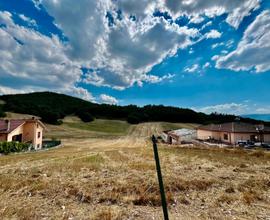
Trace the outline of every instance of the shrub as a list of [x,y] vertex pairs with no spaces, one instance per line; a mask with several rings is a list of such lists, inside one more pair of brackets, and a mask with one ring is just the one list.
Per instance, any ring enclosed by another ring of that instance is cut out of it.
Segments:
[[82,111],[84,110],[77,112],[78,117],[84,122],[90,122],[94,120],[94,118],[90,112],[86,111]]
[[17,152],[27,151],[29,146],[29,145],[25,143],[13,142],[0,142],[0,153],[3,154],[7,154]]
[[0,118],[3,117],[7,116],[6,115],[2,108],[2,105],[0,105]]
[[137,124],[141,122],[142,121],[141,118],[140,114],[136,113],[132,113],[130,114],[129,114],[127,118],[127,122],[131,124]]
[[43,121],[50,124],[59,125],[59,120],[60,116],[59,113],[48,110],[43,110],[43,112],[41,114],[42,121]]

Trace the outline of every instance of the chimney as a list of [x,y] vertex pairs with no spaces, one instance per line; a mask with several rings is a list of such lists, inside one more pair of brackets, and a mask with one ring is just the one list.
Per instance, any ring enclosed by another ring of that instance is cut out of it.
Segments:
[[7,131],[11,130],[10,129],[10,120],[5,120],[7,125]]

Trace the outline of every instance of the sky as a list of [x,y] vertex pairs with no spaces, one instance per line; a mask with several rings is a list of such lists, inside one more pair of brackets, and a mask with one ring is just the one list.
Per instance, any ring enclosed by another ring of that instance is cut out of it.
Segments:
[[0,0],[0,94],[10,94],[40,91],[53,91],[79,97],[93,102],[122,105],[135,104],[141,106],[149,104],[159,104],[190,108],[207,113],[216,112],[233,114],[270,113],[270,1],[266,0],[152,0],[79,0]]

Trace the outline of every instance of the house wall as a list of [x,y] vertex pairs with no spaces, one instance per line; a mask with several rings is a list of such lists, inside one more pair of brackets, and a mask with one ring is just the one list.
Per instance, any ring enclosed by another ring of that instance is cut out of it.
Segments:
[[35,128],[34,123],[28,123],[30,122],[26,123],[25,122],[24,126],[23,141],[26,142],[32,142],[30,143],[34,144],[35,132]]
[[210,138],[209,137],[213,138],[214,139],[219,140],[223,137],[221,137],[221,133],[220,132],[210,131],[202,130],[198,129],[197,132],[197,138],[202,140],[206,140]]
[[13,136],[23,134],[23,125],[22,125],[18,127],[17,128],[7,135],[7,141],[10,142],[12,141],[12,138]]
[[270,134],[264,134],[264,142],[270,143]]
[[0,141],[6,141],[7,139],[7,135],[5,134],[0,134]]
[[256,133],[233,133],[231,134],[232,140],[232,144],[236,144],[239,140],[250,141],[251,138],[249,137],[252,135],[254,135],[258,136],[258,134]]
[[[37,148],[37,149],[41,149],[42,147],[43,133],[43,129],[40,125],[39,123],[34,124],[36,125],[36,135],[35,133],[36,137],[35,140],[36,140],[35,144]],[[38,133],[40,132],[40,137],[38,137]]]
[[197,139],[205,140],[209,138],[210,137],[212,137],[212,131],[207,131],[198,129],[197,132]]
[[[23,139],[25,142],[32,142],[33,145],[35,149],[41,149],[42,147],[43,132],[43,128],[41,127],[39,123],[35,122],[26,122],[24,126],[24,130]],[[40,137],[38,137],[38,132],[40,132]]]
[[[232,133],[226,132],[220,132],[220,140],[223,142],[228,143],[232,143],[231,134]],[[224,136],[227,135],[228,137],[228,139],[225,139]]]

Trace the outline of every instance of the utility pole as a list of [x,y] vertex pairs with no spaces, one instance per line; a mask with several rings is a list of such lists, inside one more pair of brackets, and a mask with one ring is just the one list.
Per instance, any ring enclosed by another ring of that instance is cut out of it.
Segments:
[[160,192],[162,205],[164,217],[164,220],[169,220],[167,206],[166,198],[164,188],[162,177],[162,175],[161,171],[159,158],[157,146],[157,141],[154,135],[153,134],[152,138],[154,154],[156,165],[157,174],[159,183]]

